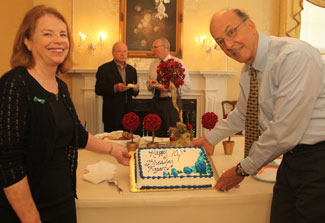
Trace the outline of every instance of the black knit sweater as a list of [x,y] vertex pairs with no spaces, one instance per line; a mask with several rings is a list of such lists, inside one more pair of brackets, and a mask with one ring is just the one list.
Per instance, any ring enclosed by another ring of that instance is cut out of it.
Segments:
[[[46,101],[46,96],[35,79],[31,76],[25,68],[18,67],[3,75],[0,80],[0,188],[7,187],[14,184],[27,176],[31,191],[34,198],[38,196],[37,189],[44,173],[49,158],[53,152],[55,139],[54,135],[55,123],[53,112],[50,106]],[[60,94],[61,94],[65,105],[70,112],[74,122],[74,131],[72,143],[66,149],[67,156],[70,163],[70,173],[75,191],[77,160],[78,156],[77,149],[86,147],[88,138],[88,134],[80,123],[68,91],[66,84],[61,80],[57,78]],[[0,195],[3,191],[0,189]]]

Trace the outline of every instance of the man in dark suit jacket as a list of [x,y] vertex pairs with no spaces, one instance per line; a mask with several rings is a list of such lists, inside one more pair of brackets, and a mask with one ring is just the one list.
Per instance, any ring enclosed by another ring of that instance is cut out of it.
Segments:
[[137,96],[139,92],[139,84],[137,84],[137,73],[135,68],[128,64],[126,62],[128,51],[126,44],[122,42],[117,42],[113,45],[112,50],[113,60],[100,66],[96,74],[96,80],[95,91],[97,95],[103,96],[103,104],[102,115],[104,126],[104,131],[109,132],[123,129],[122,121],[123,115],[132,111],[132,96]]

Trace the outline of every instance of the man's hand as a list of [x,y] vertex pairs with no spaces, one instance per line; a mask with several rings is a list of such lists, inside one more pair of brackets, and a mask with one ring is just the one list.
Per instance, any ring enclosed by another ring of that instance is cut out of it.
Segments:
[[194,140],[193,140],[190,146],[201,146],[207,150],[209,148],[214,146],[210,143],[209,142],[206,138],[205,136],[202,136],[198,138]]
[[134,85],[136,85],[136,87],[133,87],[133,91],[137,92],[138,90],[139,92],[139,84],[138,83]]
[[156,80],[149,80],[147,83],[149,87],[152,87],[158,84],[158,81]]
[[119,84],[115,84],[114,86],[116,90],[116,92],[123,92],[129,89],[130,88],[123,83],[117,83]]
[[235,166],[230,169],[229,169],[224,173],[222,175],[219,179],[215,187],[217,190],[222,191],[227,191],[236,186],[245,178],[242,176],[238,176],[236,173],[236,166]]

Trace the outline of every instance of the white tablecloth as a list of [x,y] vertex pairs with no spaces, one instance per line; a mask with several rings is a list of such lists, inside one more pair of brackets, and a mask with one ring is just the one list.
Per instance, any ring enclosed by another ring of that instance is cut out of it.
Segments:
[[[82,149],[79,154],[79,162],[77,172],[77,188],[78,200],[76,200],[78,223],[90,223],[94,222],[99,223],[105,222],[120,223],[135,223],[139,222],[144,223],[148,222],[162,223],[166,222],[171,223],[183,223],[202,222],[207,223],[211,222],[216,223],[263,223],[269,222],[269,215],[272,196],[273,183],[268,183],[256,180],[252,177],[248,177],[241,183],[240,187],[231,190],[227,192],[221,192],[214,190],[196,190],[180,191],[158,192],[146,192],[132,193],[129,189],[129,167],[121,166],[111,156],[90,152]],[[117,177],[118,183],[124,191],[123,194],[119,194],[116,187],[105,182],[98,184],[92,184],[82,180],[82,176],[87,165],[97,162],[101,160],[106,160],[117,165]],[[226,156],[223,151],[222,143],[216,145],[214,154],[212,158],[220,177],[223,171],[235,165],[243,156],[244,137],[240,136],[231,138],[235,140],[235,146],[233,154]]]

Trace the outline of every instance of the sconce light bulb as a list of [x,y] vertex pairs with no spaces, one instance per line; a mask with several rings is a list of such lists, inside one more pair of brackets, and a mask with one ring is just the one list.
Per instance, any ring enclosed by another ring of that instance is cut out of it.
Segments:
[[102,40],[105,40],[106,36],[107,35],[103,32],[101,31],[100,30],[99,35]]

